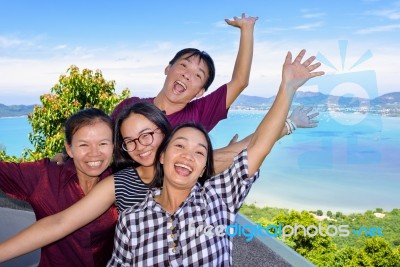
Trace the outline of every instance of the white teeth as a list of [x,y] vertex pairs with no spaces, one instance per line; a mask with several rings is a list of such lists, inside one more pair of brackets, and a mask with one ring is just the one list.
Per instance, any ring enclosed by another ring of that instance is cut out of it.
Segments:
[[183,164],[178,163],[174,165],[180,167],[187,169],[191,172],[192,172],[192,168],[188,166]]
[[101,165],[101,161],[94,161],[92,162],[87,162],[88,165],[92,167],[97,167]]
[[180,85],[186,90],[186,85],[180,81],[178,80],[175,82],[178,83]]
[[150,156],[151,150],[148,151],[140,154],[139,155],[139,156],[144,157],[148,156],[149,154]]

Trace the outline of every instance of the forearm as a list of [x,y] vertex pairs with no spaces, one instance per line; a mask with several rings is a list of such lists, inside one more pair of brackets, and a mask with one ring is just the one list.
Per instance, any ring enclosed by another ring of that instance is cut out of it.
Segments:
[[44,246],[48,244],[47,240],[53,235],[57,235],[57,227],[51,228],[50,225],[57,225],[57,222],[51,220],[55,219],[50,217],[46,217],[27,228],[16,235],[5,241],[0,244],[0,262],[2,262],[25,254],[35,250]]
[[295,89],[288,87],[285,81],[283,81],[280,86],[278,93],[274,102],[270,109],[257,128],[248,146],[249,154],[249,160],[249,173],[252,174],[257,170],[266,156],[268,155],[276,141],[281,137],[282,131],[295,91]]
[[244,27],[241,31],[240,41],[239,48],[235,63],[231,81],[228,84],[227,107],[228,109],[230,106],[241,92],[248,86],[249,82],[253,55],[254,37],[254,27]]
[[219,173],[230,167],[232,165],[234,157],[241,151],[247,147],[251,139],[253,134],[251,134],[245,138],[240,141],[230,144],[222,148],[214,150],[214,167],[215,173]]

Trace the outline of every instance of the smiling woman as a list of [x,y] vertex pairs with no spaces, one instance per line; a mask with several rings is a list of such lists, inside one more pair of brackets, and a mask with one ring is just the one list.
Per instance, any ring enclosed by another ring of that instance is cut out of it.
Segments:
[[[27,201],[33,208],[37,219],[56,213],[72,205],[84,196],[101,180],[111,173],[109,166],[112,160],[113,146],[113,134],[111,118],[99,109],[90,108],[73,114],[66,122],[64,126],[65,136],[66,162],[60,165],[47,159],[43,159],[35,162],[16,163],[0,162],[0,189],[12,197]],[[109,209],[94,222],[88,224],[81,229],[71,234],[64,239],[42,248],[41,253],[41,258],[39,266],[104,266],[111,252],[114,227],[117,216],[116,209],[113,207]]]

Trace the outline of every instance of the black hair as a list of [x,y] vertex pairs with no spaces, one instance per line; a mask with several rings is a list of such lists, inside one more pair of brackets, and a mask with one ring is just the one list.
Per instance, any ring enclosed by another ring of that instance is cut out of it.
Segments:
[[[92,125],[98,122],[102,122],[106,123],[113,132],[113,123],[110,117],[103,111],[99,109],[95,108],[88,108],[86,109],[80,110],[71,115],[64,123],[64,127],[65,140],[68,145],[71,145],[74,134],[81,128],[85,126]],[[65,160],[68,156],[64,148],[63,154]]]
[[153,104],[148,102],[138,102],[124,109],[117,117],[115,121],[114,132],[114,154],[113,171],[117,171],[123,169],[127,167],[136,167],[141,166],[135,162],[125,150],[123,150],[122,145],[124,141],[121,132],[121,126],[124,121],[132,114],[138,114],[142,115],[148,119],[156,125],[160,129],[164,136],[168,136],[171,130],[170,124],[165,114]]
[[162,187],[163,184],[164,174],[163,166],[160,161],[161,154],[165,152],[168,146],[176,132],[183,128],[193,128],[199,130],[204,136],[206,140],[208,148],[207,151],[207,159],[204,173],[200,178],[199,176],[198,182],[202,185],[204,185],[205,181],[214,175],[214,169],[213,150],[211,141],[209,136],[207,132],[199,123],[191,122],[188,122],[177,125],[172,131],[163,141],[160,145],[157,151],[156,157],[155,168],[155,177],[153,183],[154,187]]
[[187,54],[190,54],[184,58],[187,59],[194,56],[198,56],[200,60],[203,60],[206,64],[208,68],[208,77],[204,85],[204,88],[206,92],[207,90],[212,83],[215,77],[215,66],[213,61],[211,57],[208,53],[204,51],[200,51],[199,49],[193,48],[187,48],[180,50],[168,64],[172,65],[178,60],[182,57]]

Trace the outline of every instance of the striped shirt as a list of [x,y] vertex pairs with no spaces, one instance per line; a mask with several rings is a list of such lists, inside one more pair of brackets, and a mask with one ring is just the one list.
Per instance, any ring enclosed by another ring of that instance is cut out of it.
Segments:
[[147,185],[143,183],[137,172],[135,168],[129,167],[117,172],[113,174],[114,178],[115,190],[116,204],[119,214],[126,209],[129,208],[138,203],[141,203],[145,198],[149,189]]
[[[116,229],[113,255],[107,266],[232,266],[232,237],[224,232],[217,234],[217,227],[226,227],[233,224],[237,213],[254,182],[260,176],[257,171],[252,177],[248,177],[247,150],[243,150],[235,158],[230,168],[206,181],[202,188],[198,182],[194,187],[188,197],[173,214],[168,213],[155,201],[155,197],[161,193],[160,189],[151,190],[144,201],[126,210],[120,214]],[[212,234],[206,234],[206,227],[214,229]],[[196,233],[200,226],[205,232]]]

